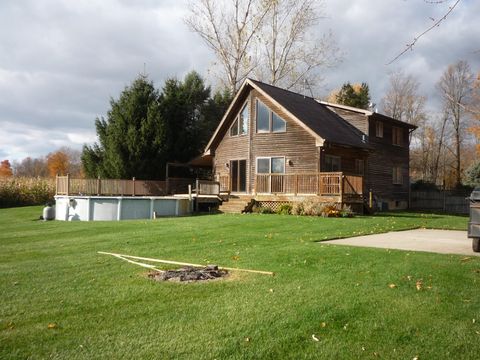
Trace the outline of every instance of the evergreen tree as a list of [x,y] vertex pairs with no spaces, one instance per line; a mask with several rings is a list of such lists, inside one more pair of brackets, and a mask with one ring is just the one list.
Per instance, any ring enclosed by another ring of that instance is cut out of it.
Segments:
[[145,179],[158,179],[164,177],[164,167],[167,157],[165,145],[166,127],[161,114],[158,91],[154,87],[152,82],[148,80],[146,76],[141,75],[129,86],[124,89],[118,100],[111,99],[110,103],[111,107],[106,118],[97,118],[95,122],[99,143],[92,146],[83,146],[82,161],[86,173],[88,177],[127,178],[135,177]]
[[348,82],[342,85],[342,87],[336,96],[336,103],[363,109],[368,109],[370,101],[369,87],[366,83],[358,84],[351,84]]

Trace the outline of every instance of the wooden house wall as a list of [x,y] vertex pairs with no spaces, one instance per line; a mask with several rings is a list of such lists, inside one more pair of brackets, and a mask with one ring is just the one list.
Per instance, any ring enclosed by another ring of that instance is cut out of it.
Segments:
[[366,116],[364,114],[337,108],[331,107],[329,108],[340,116],[345,120],[365,134],[369,136],[369,131],[368,120]]
[[334,145],[330,146],[327,145],[326,147],[322,148],[321,169],[320,171],[326,172],[330,171],[325,167],[325,155],[341,156],[341,171],[347,173],[352,174],[356,174],[355,161],[356,159],[360,160],[364,160],[364,168],[366,171],[366,163],[368,156],[367,152],[359,149],[339,147]]
[[[374,115],[369,118],[369,129],[370,133],[369,142],[375,149],[370,156],[368,162],[368,175],[366,181],[366,185],[368,189],[372,189],[373,193],[382,201],[388,202],[397,201],[408,202],[409,186],[409,136],[407,127],[402,127],[403,137],[403,142],[402,146],[392,145],[392,130],[393,126],[400,127],[393,123],[377,118]],[[402,169],[402,184],[393,184],[393,168],[400,165]],[[376,137],[375,128],[376,121],[383,121],[383,138]]]
[[[285,173],[314,173],[320,170],[320,161],[319,149],[316,145],[315,140],[310,134],[267,98],[254,89],[251,93],[251,125],[251,137],[252,135],[251,144],[252,148],[250,160],[250,178],[252,185],[256,172],[256,157],[270,157],[283,156],[286,158],[285,165]],[[261,101],[271,110],[286,121],[286,132],[280,133],[256,133],[256,101],[257,97]],[[288,160],[291,160],[292,165],[288,165]]]

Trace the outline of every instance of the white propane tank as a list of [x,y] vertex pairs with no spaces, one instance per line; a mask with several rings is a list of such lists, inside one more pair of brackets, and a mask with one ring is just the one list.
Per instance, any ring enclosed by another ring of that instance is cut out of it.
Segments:
[[43,220],[45,221],[50,220],[54,220],[55,218],[55,208],[49,204],[48,204],[44,207],[43,212]]

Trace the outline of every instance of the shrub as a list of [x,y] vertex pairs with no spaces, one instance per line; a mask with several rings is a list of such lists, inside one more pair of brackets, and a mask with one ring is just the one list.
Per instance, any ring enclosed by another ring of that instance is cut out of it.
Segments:
[[343,217],[353,217],[354,215],[352,208],[348,205],[344,205],[341,211],[340,212],[340,216]]
[[12,177],[8,178],[0,178],[0,208],[13,207],[17,206],[40,205],[48,202],[52,202],[55,194],[55,182],[53,179],[33,178],[21,178]]
[[336,217],[340,216],[341,205],[337,203],[331,202],[327,202],[329,203],[323,203],[323,206],[321,214],[324,217]]
[[303,202],[295,202],[292,207],[291,214],[296,215],[303,215],[304,213]]
[[255,205],[252,210],[254,213],[265,214],[272,214],[275,212],[270,208],[269,207],[257,206]]
[[286,215],[290,215],[292,212],[292,205],[290,204],[282,204],[277,211],[278,214]]

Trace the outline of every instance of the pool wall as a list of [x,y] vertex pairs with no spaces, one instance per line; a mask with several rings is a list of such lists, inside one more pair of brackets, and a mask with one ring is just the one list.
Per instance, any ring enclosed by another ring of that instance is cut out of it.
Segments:
[[55,216],[56,220],[69,221],[105,221],[135,219],[152,219],[156,217],[167,216],[182,216],[192,214],[192,201],[187,197],[138,197],[94,196],[55,196],[56,203]]

